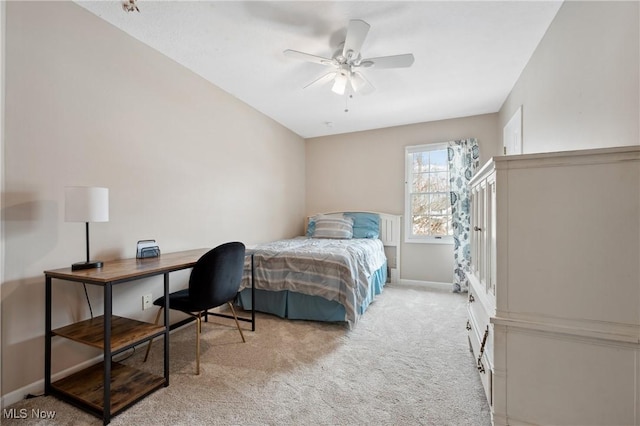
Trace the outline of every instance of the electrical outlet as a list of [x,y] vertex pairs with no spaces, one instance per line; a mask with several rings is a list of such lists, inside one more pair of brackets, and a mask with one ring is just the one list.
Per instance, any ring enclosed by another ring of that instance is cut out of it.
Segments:
[[152,307],[152,295],[150,294],[146,294],[148,295],[143,295],[142,300],[142,309],[145,310]]

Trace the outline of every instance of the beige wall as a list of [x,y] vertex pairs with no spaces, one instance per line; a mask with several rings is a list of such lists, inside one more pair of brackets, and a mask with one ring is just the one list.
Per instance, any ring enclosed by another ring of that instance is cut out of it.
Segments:
[[500,129],[504,127],[519,106],[523,104],[523,153],[532,153],[631,145],[640,144],[639,71],[640,38],[639,31],[640,14],[638,1],[608,2],[565,1],[551,25],[500,111]]
[[[305,196],[304,140],[167,58],[130,37],[71,2],[8,2],[6,37],[6,142],[2,218],[6,260],[1,290],[2,338],[2,395],[43,379],[44,289],[43,270],[67,266],[84,258],[84,224],[64,222],[64,187],[68,185],[98,185],[110,188],[110,222],[91,225],[92,257],[103,259],[134,256],[137,239],[156,238],[164,252],[213,246],[232,239],[251,244],[302,233]],[[114,313],[152,321],[156,310],[141,311],[142,294],[161,295],[161,278],[130,284],[122,284],[115,288]],[[89,317],[82,286],[54,280],[54,327]],[[56,372],[98,355],[97,351],[56,339],[52,369]],[[88,288],[95,316],[102,311],[101,289]],[[172,274],[172,290],[185,286],[187,274]]]
[[[403,126],[370,131],[315,138],[306,140],[306,163],[307,197],[306,208],[307,214],[331,211],[357,210],[378,211],[394,214],[404,214],[404,146],[443,142],[451,140],[475,137],[480,142],[481,164],[500,152],[501,137],[498,130],[498,117],[496,113],[478,116]],[[401,279],[440,282],[452,282],[453,255],[452,245],[434,244],[403,243],[401,250]]]
[[[480,139],[482,162],[501,152],[502,128],[519,105],[523,105],[524,152],[536,152],[638,144],[638,24],[638,2],[566,2],[499,113],[301,141],[303,140],[180,66],[110,26],[78,6],[65,2],[8,2],[6,14],[6,103],[2,211],[2,245],[5,254],[1,285],[2,395],[43,379],[44,288],[42,271],[82,260],[84,253],[84,226],[64,221],[63,201],[65,185],[105,185],[111,190],[111,220],[92,225],[92,254],[103,259],[132,256],[137,239],[156,238],[165,252],[213,245],[232,239],[253,243],[299,234],[304,214],[335,210],[376,210],[403,215],[404,197],[404,146],[471,137]],[[402,279],[451,282],[451,245],[402,244]],[[55,283],[54,326],[88,316],[88,311],[80,285]],[[154,311],[140,311],[140,295],[150,292],[159,295],[159,282],[150,279],[135,286],[121,285],[115,290],[116,313],[149,320]],[[55,346],[54,372],[73,366],[97,354],[59,341]],[[100,291],[89,287],[94,313],[99,314],[102,304]],[[172,290],[185,284],[187,274],[173,274]]]

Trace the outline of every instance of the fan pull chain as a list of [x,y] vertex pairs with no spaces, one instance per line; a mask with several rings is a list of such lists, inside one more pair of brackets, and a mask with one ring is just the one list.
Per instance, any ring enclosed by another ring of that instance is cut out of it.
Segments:
[[345,97],[345,107],[344,112],[347,113],[349,112],[348,106],[348,102],[349,98],[351,98],[354,96],[352,95],[347,95],[349,96]]

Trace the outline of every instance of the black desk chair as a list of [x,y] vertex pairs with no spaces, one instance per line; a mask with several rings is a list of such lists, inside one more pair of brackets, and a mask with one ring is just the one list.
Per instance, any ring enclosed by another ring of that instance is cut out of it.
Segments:
[[[243,342],[246,342],[232,303],[238,293],[243,274],[245,247],[242,242],[230,242],[221,245],[209,251],[200,258],[192,270],[189,281],[189,288],[169,294],[169,305],[170,309],[181,311],[195,318],[196,322],[196,374],[199,374],[200,354],[200,340],[202,316],[207,320],[208,311],[214,308],[227,304],[232,313]],[[160,307],[155,323],[158,324],[161,316],[162,310],[165,305],[165,300],[164,296],[157,299],[152,303]],[[151,347],[152,339],[148,345],[144,360],[146,363]]]

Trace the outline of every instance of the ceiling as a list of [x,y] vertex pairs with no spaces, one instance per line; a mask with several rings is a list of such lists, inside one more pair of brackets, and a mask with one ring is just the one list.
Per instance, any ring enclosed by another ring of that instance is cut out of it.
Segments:
[[[562,1],[352,1],[296,1],[282,2],[260,1],[161,1],[137,0],[138,12],[124,12],[120,0],[106,1],[77,1],[81,6],[191,70],[304,138],[344,133],[495,112],[500,108],[561,5]],[[362,19],[371,26],[361,50],[363,58],[412,53],[416,62],[409,68],[385,69],[366,68],[361,71],[377,90],[367,95],[337,95],[331,91],[331,83],[317,87],[303,88],[332,68],[285,57],[283,50],[291,49],[329,58],[344,40],[349,19]]]

